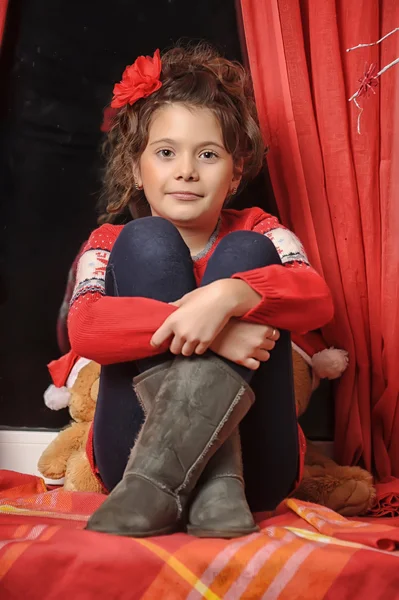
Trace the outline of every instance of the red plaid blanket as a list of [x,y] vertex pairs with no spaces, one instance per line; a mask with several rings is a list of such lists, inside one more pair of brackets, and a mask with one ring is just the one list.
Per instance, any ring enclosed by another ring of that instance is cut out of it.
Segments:
[[197,539],[184,534],[144,539],[121,538],[83,530],[88,517],[103,501],[103,495],[65,492],[61,489],[47,490],[41,478],[0,470],[0,598],[30,600],[95,599],[198,600],[244,599],[317,600],[395,599],[399,597],[399,528],[392,526],[388,520],[362,521],[348,520],[325,508],[291,499],[282,504],[274,515],[259,515],[260,533],[230,541],[215,539]]

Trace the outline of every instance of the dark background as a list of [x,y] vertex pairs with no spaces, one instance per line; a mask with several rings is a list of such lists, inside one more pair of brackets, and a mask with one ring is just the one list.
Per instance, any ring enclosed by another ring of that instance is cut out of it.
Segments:
[[[69,268],[81,244],[96,225],[96,206],[101,186],[101,125],[104,107],[109,103],[114,82],[119,81],[124,68],[140,54],[152,54],[157,47],[164,49],[182,38],[205,39],[215,44],[228,58],[246,61],[240,18],[235,0],[115,0],[111,3],[100,0],[10,0],[0,60],[0,409],[0,427],[59,428],[69,421],[67,410],[51,411],[44,406],[43,393],[50,382],[46,364],[60,355],[56,339],[56,322]],[[266,168],[263,173],[236,200],[235,207],[258,205],[273,213],[277,212]],[[331,437],[332,405],[325,406],[326,391],[322,389],[311,410],[306,414],[305,429],[319,439]]]

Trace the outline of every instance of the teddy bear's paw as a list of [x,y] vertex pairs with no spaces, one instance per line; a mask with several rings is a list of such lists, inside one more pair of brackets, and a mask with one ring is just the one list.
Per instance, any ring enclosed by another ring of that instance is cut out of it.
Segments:
[[297,490],[293,493],[293,497],[325,506],[344,516],[355,516],[365,514],[374,503],[376,493],[373,484],[373,479],[370,473],[359,467],[342,466],[336,465],[327,469],[318,465],[305,465],[303,478]]
[[67,491],[96,492],[101,493],[102,489],[101,485],[95,476],[92,470],[85,451],[82,450],[73,454],[68,462],[68,463],[65,475],[64,488]]
[[57,459],[57,457],[51,457],[51,460],[43,455],[38,462],[38,469],[43,476],[49,479],[57,480],[63,478],[65,474],[66,466],[66,461],[64,460]]
[[371,476],[365,472],[370,477],[355,479],[351,479],[340,483],[330,495],[326,503],[328,507],[344,516],[358,516],[367,513],[374,501],[375,497],[375,490],[371,482]]

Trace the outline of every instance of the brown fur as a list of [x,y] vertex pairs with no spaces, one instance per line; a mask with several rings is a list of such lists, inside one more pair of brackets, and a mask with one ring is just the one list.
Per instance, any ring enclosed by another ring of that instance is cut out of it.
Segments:
[[68,490],[101,492],[101,486],[91,469],[86,452],[86,444],[89,431],[94,414],[98,391],[100,368],[98,364],[92,362],[81,369],[73,386],[70,391],[71,395],[69,409],[73,422],[66,428],[59,433],[42,454],[38,463],[38,468],[44,477],[55,480],[64,478],[64,488]]
[[[371,474],[357,466],[341,466],[321,452],[314,443],[307,441],[307,449],[305,459],[305,465],[302,482],[292,495],[298,499],[321,504],[345,516],[353,516],[365,514],[373,504],[376,494]],[[297,352],[293,351],[294,383],[298,417],[304,413],[309,403],[313,387],[313,377],[310,369],[304,360]]]

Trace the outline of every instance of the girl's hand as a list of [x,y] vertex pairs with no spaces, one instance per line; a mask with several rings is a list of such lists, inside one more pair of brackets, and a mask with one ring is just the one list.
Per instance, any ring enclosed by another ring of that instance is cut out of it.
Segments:
[[188,293],[179,300],[171,304],[178,307],[178,310],[168,317],[161,326],[154,334],[151,340],[151,345],[158,348],[167,340],[171,339],[170,350],[173,354],[188,356],[194,354],[203,354],[226,325],[230,318],[246,312],[259,301],[259,295],[255,292],[244,282],[240,280],[226,279],[217,281]]
[[241,321],[232,318],[218,335],[210,346],[211,350],[220,356],[253,370],[259,369],[260,363],[267,361],[270,357],[270,352],[274,347],[276,341],[281,337],[277,329],[264,325],[254,324]]

